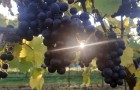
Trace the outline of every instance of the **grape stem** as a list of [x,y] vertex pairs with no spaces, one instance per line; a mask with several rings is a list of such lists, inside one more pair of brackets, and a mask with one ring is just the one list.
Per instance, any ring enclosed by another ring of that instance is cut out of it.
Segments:
[[[103,29],[106,34],[107,31],[103,21],[103,17],[102,17],[97,9],[95,9],[95,11],[97,15],[99,22],[100,22]],[[104,15],[104,17],[105,17],[105,16]]]
[[106,34],[107,30],[104,24],[103,19],[103,18],[107,15],[104,15],[104,17],[102,17],[97,9],[95,9],[94,0],[91,0],[92,6],[92,13],[96,13],[97,15],[97,17],[99,21],[100,22],[103,29]]
[[123,38],[124,34],[124,28],[125,30],[123,23],[124,23],[123,18],[123,16],[121,16],[121,38]]

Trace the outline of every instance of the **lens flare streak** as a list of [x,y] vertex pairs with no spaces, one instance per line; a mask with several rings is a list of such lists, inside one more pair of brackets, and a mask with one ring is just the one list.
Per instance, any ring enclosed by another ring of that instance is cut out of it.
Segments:
[[80,45],[68,47],[62,48],[51,50],[51,52],[58,51],[66,50],[70,49],[79,48],[84,48],[85,47],[98,45],[106,43],[115,42],[117,40],[111,40],[107,41],[96,42],[89,44],[83,44],[81,45],[80,43]]

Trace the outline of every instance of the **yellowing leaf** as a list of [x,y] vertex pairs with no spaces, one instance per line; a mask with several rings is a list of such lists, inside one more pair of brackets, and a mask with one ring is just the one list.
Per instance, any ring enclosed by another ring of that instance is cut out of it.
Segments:
[[133,49],[128,46],[126,46],[126,48],[123,53],[123,56],[121,57],[122,61],[121,59],[122,63],[121,64],[125,66],[126,66],[133,63]]
[[22,45],[22,49],[20,53],[20,57],[19,55],[20,58],[25,58],[27,55],[27,51],[24,45]]
[[34,78],[36,78],[40,75],[44,73],[44,69],[40,68],[37,68],[35,67],[30,70],[30,75]]
[[90,67],[86,68],[84,69],[87,69],[83,72],[82,77],[83,75],[83,84],[80,86],[84,86],[88,87],[90,84]]
[[27,41],[24,41],[24,45],[22,46],[22,50],[20,54],[21,59],[22,58],[24,58],[28,61],[31,61],[35,67],[40,67],[43,62],[44,58],[44,53],[45,53],[47,48],[42,44],[43,38],[38,37],[34,37],[34,38],[31,42]]
[[129,26],[129,18],[125,18],[124,22],[124,26],[127,27]]
[[18,44],[15,44],[14,47],[14,52],[13,53],[14,57],[19,57],[20,53],[22,49],[22,45]]
[[140,90],[140,80],[138,80],[135,87],[134,86],[134,90]]
[[44,78],[42,77],[44,73],[44,70],[41,68],[32,68],[30,73],[31,77],[30,78],[30,82],[29,83],[32,89],[42,90],[42,87],[44,83]]

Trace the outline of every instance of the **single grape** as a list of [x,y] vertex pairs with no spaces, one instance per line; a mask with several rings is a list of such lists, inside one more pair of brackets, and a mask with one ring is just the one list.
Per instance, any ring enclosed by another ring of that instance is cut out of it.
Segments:
[[57,73],[62,74],[64,74],[66,70],[64,66],[63,68],[59,68],[57,69]]
[[113,82],[112,83],[111,81],[110,86],[113,88],[117,87],[117,83]]
[[7,54],[3,53],[2,55],[1,53],[0,59],[4,61],[5,60],[7,59]]
[[8,74],[6,72],[2,72],[2,74],[1,78],[7,78]]
[[7,59],[8,61],[12,61],[14,58],[15,57],[11,54],[7,54]]
[[118,79],[117,82],[118,85],[123,85],[123,80],[122,79]]
[[2,64],[2,68],[4,69],[8,69],[9,65],[7,63],[3,63],[5,64]]
[[83,21],[89,20],[89,14],[87,12],[83,12],[82,14],[81,12],[80,19]]
[[70,4],[74,3],[74,0],[68,0],[69,5]]
[[76,8],[74,7],[73,6],[70,10],[70,12],[73,16],[74,15],[78,12]]
[[52,3],[50,9],[53,14],[56,14],[60,12],[60,8],[58,4],[57,3],[53,3],[53,5]]
[[103,70],[103,74],[105,77],[109,77],[112,76],[113,72],[111,69],[112,68],[104,68]]
[[48,66],[48,70],[50,73],[54,73],[56,70],[57,69],[51,66]]
[[60,10],[63,12],[67,11],[68,9],[68,4],[64,2],[61,2],[59,6],[60,6]]

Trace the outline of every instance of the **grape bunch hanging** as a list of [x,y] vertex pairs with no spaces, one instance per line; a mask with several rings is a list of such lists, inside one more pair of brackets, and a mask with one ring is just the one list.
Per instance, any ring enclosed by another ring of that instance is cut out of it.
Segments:
[[12,55],[13,49],[13,47],[9,46],[5,48],[5,52],[4,53],[0,55],[1,63],[0,77],[1,78],[6,78],[8,75],[7,70],[9,67],[9,66],[8,62],[13,60],[14,56]]
[[[109,84],[110,84],[111,87],[115,87],[118,85],[122,85],[123,83],[122,79],[124,79],[126,75],[124,68],[120,65],[121,61],[120,56],[122,56],[125,45],[123,40],[122,39],[118,39],[116,34],[113,30],[109,31],[107,39],[101,31],[95,29],[95,28],[91,23],[89,19],[89,13],[85,12],[78,14],[78,10],[74,7],[70,8],[68,4],[74,4],[74,0],[68,0],[68,2],[59,2],[56,0],[19,0],[18,3],[18,7],[19,15],[18,19],[19,21],[19,25],[17,33],[21,38],[30,41],[33,39],[33,36],[37,36],[41,34],[44,38],[43,43],[47,47],[47,51],[44,55],[44,63],[50,73],[54,73],[56,71],[60,74],[64,74],[66,70],[65,71],[65,67],[69,66],[72,61],[76,56],[77,49],[78,51],[79,49],[79,41],[84,41],[84,43],[88,45],[82,50],[80,50],[81,54],[80,55],[80,62],[81,67],[86,66],[88,67],[93,58],[97,57],[97,65],[99,70],[102,71],[102,76],[105,77],[105,82]],[[71,15],[66,15],[69,14]]]
[[[78,40],[79,39],[82,39],[82,34],[84,33],[86,33],[88,37],[88,33],[89,35],[92,30],[93,26],[92,26],[90,21],[89,20],[89,14],[86,12],[84,12],[79,15],[76,13],[78,12],[76,8],[74,7],[72,7],[69,9],[68,3],[70,4],[74,3],[74,0],[68,0],[68,2],[69,3],[61,2],[57,2],[57,0],[43,0],[45,1],[37,0],[19,0],[18,4],[19,18],[18,16],[19,24],[18,30],[17,32],[19,36],[23,39],[30,41],[33,39],[33,36],[38,36],[40,33],[44,37],[43,44],[48,47],[46,48],[48,49],[44,56],[45,56],[44,62],[47,67],[48,67],[48,71],[52,73],[56,71],[56,69],[59,74],[64,74],[65,72],[65,67],[68,66],[75,57],[76,56],[75,54],[77,49],[73,48],[68,49],[70,48],[68,47],[73,47],[79,44],[77,40],[77,36],[79,36]],[[70,16],[66,15],[66,13],[70,13],[72,15]],[[88,31],[86,32],[85,32],[85,28]]]

